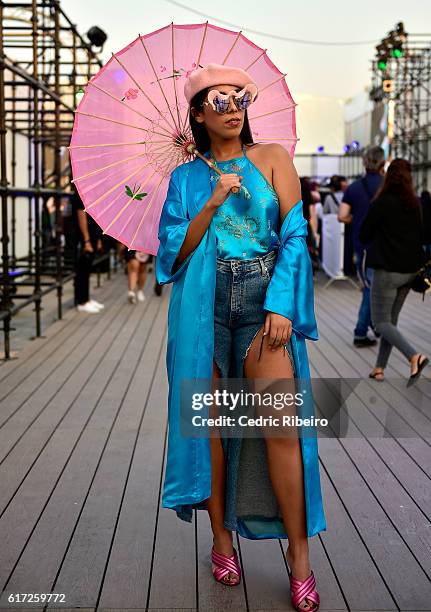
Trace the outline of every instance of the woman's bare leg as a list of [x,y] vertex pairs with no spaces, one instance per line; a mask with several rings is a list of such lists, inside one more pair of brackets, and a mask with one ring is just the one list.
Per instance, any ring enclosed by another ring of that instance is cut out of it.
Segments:
[[146,277],[146,270],[147,264],[144,262],[140,262],[139,267],[138,285],[138,289],[143,290],[145,285]]
[[[295,435],[287,437],[265,437],[269,472],[273,489],[282,513],[284,525],[289,537],[289,543],[287,558],[293,574],[298,580],[305,580],[310,574],[308,543],[306,527],[303,466],[299,437]],[[273,351],[268,345],[268,335],[264,338],[261,357],[258,361],[259,350],[263,331],[263,327],[253,341],[244,363],[244,373],[247,378],[278,379],[294,378],[288,350],[284,351],[282,346]]]
[[128,262],[128,290],[130,291],[134,291],[136,287],[138,276],[139,266],[139,262],[134,258]]
[[[217,552],[229,556],[233,554],[232,532],[224,527],[225,497],[225,463],[224,454],[221,441],[218,435],[213,434],[210,438],[210,444],[212,468],[212,487],[211,496],[207,501],[207,506],[213,534],[214,547]],[[213,363],[213,383],[221,376],[217,366]],[[233,572],[229,572],[224,581],[234,581],[238,578]]]

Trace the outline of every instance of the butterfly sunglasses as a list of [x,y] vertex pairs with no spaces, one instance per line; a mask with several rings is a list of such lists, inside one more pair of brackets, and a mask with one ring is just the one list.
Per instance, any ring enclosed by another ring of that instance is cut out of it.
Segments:
[[257,88],[254,84],[249,83],[239,92],[232,90],[225,95],[216,89],[213,89],[208,92],[207,99],[203,104],[206,105],[210,105],[214,111],[220,114],[224,114],[228,112],[230,104],[229,100],[232,96],[235,107],[239,110],[246,110],[256,99],[258,92]]

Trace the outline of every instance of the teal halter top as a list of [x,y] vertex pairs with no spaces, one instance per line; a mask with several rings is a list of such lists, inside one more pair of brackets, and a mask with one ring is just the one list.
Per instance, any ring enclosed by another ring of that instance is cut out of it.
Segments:
[[[217,257],[224,259],[253,259],[279,247],[279,202],[275,190],[262,173],[251,161],[246,154],[245,145],[242,146],[244,156],[215,163],[223,173],[235,173],[243,177],[241,191],[237,194],[231,193],[213,216],[217,240]],[[212,192],[219,178],[215,170],[210,169],[210,176]]]

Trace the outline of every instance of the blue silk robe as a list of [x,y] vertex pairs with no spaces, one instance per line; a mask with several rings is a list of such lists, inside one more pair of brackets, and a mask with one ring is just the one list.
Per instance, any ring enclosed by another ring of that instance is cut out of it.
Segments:
[[[174,272],[173,267],[191,221],[200,211],[211,195],[208,165],[199,159],[178,167],[172,172],[166,200],[161,215],[158,236],[160,243],[156,260],[156,278],[160,284],[173,283],[168,314],[168,340],[166,361],[169,385],[168,402],[168,415],[169,425],[167,461],[161,506],[174,509],[182,520],[192,521],[192,505],[198,505],[211,495],[211,462],[209,437],[182,437],[180,426],[180,404],[181,380],[198,378],[212,379],[214,336],[214,304],[216,277],[217,240],[213,223],[209,225],[200,242]],[[298,201],[287,214],[280,229],[280,246],[275,267],[266,294],[264,309],[285,316],[292,321],[291,343],[297,379],[309,379],[310,374],[305,339],[318,340],[313,299],[313,280],[310,260],[306,245],[307,223],[302,214],[302,201]],[[303,461],[307,535],[311,537],[326,528],[321,492],[318,456],[317,436],[299,437]],[[263,537],[249,532],[242,534],[251,539]]]

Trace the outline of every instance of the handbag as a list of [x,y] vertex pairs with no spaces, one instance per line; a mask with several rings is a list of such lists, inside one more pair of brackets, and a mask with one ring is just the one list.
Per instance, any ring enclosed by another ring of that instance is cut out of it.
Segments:
[[411,284],[411,289],[416,292],[422,293],[422,300],[424,301],[425,294],[431,290],[431,259],[429,259],[421,269],[417,273]]
[[[431,290],[431,258],[419,270],[411,283],[410,287],[414,291],[422,294],[422,301],[424,301],[425,295],[427,293]],[[422,208],[421,205],[419,209],[422,227],[424,231],[424,224]]]

